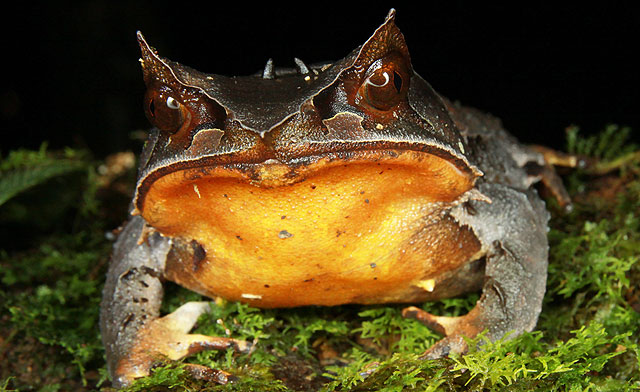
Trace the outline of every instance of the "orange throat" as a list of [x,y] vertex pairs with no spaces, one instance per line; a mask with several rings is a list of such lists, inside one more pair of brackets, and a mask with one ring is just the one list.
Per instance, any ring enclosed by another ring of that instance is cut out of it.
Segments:
[[207,295],[219,295],[232,300],[241,300],[265,307],[317,304],[324,305],[353,302],[367,303],[397,301],[408,295],[405,291],[414,283],[463,263],[479,246],[470,238],[464,237],[466,245],[459,251],[442,244],[442,235],[460,235],[455,224],[441,218],[442,212],[473,186],[473,179],[444,159],[428,154],[406,151],[391,159],[350,161],[320,160],[293,173],[289,167],[278,163],[262,165],[250,179],[240,171],[217,167],[208,169],[206,175],[194,175],[197,169],[188,169],[171,173],[156,180],[144,196],[142,214],[148,223],[164,235],[197,241],[205,251],[206,256],[195,264],[193,258],[186,258],[167,267],[168,278]]

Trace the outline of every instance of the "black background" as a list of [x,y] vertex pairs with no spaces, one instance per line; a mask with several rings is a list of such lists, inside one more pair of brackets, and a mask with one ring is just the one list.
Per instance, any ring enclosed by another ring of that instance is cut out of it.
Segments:
[[1,33],[4,74],[0,87],[1,154],[18,147],[36,148],[46,139],[51,149],[68,146],[89,148],[98,157],[121,150],[140,148],[140,142],[132,139],[132,132],[147,128],[141,105],[144,88],[138,62],[139,52],[134,34],[139,28],[161,55],[206,72],[242,76],[259,71],[270,56],[277,65],[291,67],[295,56],[309,63],[339,59],[364,42],[382,22],[391,6],[397,9],[396,22],[406,37],[415,69],[443,95],[502,117],[505,127],[525,142],[543,143],[560,149],[564,144],[564,129],[574,123],[589,135],[612,123],[634,127],[636,141],[640,132],[638,106],[638,12],[614,2],[567,5],[517,4],[501,7],[479,3],[423,2],[378,5],[314,3],[222,5],[214,0],[205,4],[182,2],[159,4],[153,2],[119,3],[104,1],[89,1],[70,5],[59,2],[33,3],[3,8]]

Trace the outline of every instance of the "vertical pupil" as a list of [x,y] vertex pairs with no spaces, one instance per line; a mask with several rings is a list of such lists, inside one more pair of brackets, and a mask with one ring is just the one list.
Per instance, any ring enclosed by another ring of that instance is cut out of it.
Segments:
[[155,116],[155,100],[153,99],[151,99],[149,105],[149,110],[151,115],[154,116]]
[[402,82],[403,84],[402,78],[399,73],[394,71],[393,76],[393,80],[394,86],[398,92],[400,92],[402,88]]

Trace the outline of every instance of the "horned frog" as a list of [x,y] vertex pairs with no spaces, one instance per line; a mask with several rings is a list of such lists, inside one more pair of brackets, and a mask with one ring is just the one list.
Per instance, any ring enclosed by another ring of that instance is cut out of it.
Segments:
[[482,295],[470,313],[459,317],[440,317],[411,306],[403,311],[446,336],[427,351],[426,359],[467,351],[463,337],[473,337],[483,331],[493,341],[513,330],[512,336],[535,328],[545,290],[548,250],[547,233],[548,212],[532,185],[541,180],[566,199],[565,189],[540,152],[518,143],[495,118],[440,97],[413,69],[405,40],[395,23],[393,9],[375,33],[361,46],[341,60],[320,66],[309,66],[296,59],[297,69],[278,69],[270,61],[259,76],[229,77],[203,73],[160,57],[138,33],[146,91],[145,106],[152,128],[141,158],[131,214],[114,247],[101,305],[101,329],[114,386],[122,386],[148,373],[158,355],[177,360],[200,350],[232,348],[246,353],[252,344],[230,338],[188,334],[198,317],[211,306],[205,302],[190,302],[168,315],[160,316],[164,280],[169,280],[208,297],[221,297],[263,308],[350,304],[419,303],[481,290]]

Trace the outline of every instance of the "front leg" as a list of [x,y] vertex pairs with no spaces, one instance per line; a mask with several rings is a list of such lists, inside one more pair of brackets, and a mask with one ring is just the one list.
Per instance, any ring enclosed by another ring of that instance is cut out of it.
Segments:
[[[196,322],[199,316],[210,309],[207,302],[193,302],[185,304],[169,315],[161,317],[159,312],[163,296],[162,282],[166,260],[170,253],[175,248],[171,241],[157,233],[145,235],[145,221],[140,217],[133,217],[127,224],[121,233],[115,245],[103,293],[100,316],[100,328],[106,352],[108,369],[116,388],[128,385],[136,378],[148,375],[154,363],[163,356],[175,360],[205,349],[225,349],[231,347],[247,352],[250,348],[249,343],[228,338],[212,337],[188,333]],[[226,381],[227,373],[193,366],[194,374],[221,382]]]
[[445,356],[452,352],[465,353],[468,348],[462,336],[472,338],[487,329],[487,337],[492,341],[502,338],[509,332],[513,332],[509,337],[514,337],[525,331],[531,331],[536,325],[546,287],[547,266],[548,260],[547,223],[549,215],[542,201],[534,191],[521,191],[497,184],[481,184],[478,189],[491,199],[491,203],[472,201],[455,209],[452,214],[459,224],[471,227],[481,243],[486,263],[485,277],[482,294],[476,305],[468,314],[458,317],[446,317],[436,316],[414,307],[406,308],[403,314],[417,319],[446,336],[427,351],[426,358],[437,358]]

